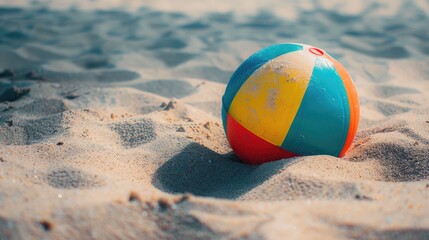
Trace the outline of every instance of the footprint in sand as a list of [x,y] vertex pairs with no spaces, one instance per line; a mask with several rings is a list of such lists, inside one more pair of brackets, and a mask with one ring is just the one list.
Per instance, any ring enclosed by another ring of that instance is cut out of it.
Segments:
[[187,42],[179,38],[171,37],[163,37],[159,39],[158,39],[151,45],[146,48],[150,50],[167,49],[181,49],[187,46]]
[[10,87],[12,88],[8,88],[0,94],[0,103],[8,101],[9,102],[15,101],[19,99],[23,96],[30,92],[30,88],[24,88],[14,87]]
[[49,185],[55,188],[68,189],[86,189],[91,188],[100,187],[104,185],[104,181],[96,175],[92,175],[81,170],[76,169],[71,167],[65,167],[57,169],[51,171],[46,175],[46,179]]
[[25,114],[29,116],[38,117],[42,117],[63,112],[69,109],[65,104],[63,100],[53,99],[38,99],[24,106],[17,109],[16,111],[21,114]]
[[233,72],[229,71],[225,71],[213,66],[198,66],[200,67],[185,68],[178,70],[176,75],[180,77],[189,77],[202,79],[206,79],[210,81],[223,83],[227,83]]
[[127,148],[134,148],[146,143],[148,143],[156,139],[155,126],[151,120],[143,119],[138,122],[130,122],[118,123],[110,126],[119,136],[121,140],[123,146]]
[[0,122],[2,121],[7,124],[0,129],[0,143],[8,145],[11,144],[20,145],[24,145],[33,144],[49,138],[64,131],[64,129],[61,124],[62,119],[62,115],[52,115],[47,117],[38,119],[21,120],[17,121],[13,117],[0,118]]
[[94,55],[86,55],[88,56],[80,57],[73,62],[77,65],[89,70],[94,69],[100,69],[113,68],[116,66],[110,62],[108,57],[104,56]]
[[208,22],[196,21],[192,21],[194,22],[187,23],[181,26],[180,28],[188,30],[202,30],[210,27],[210,24]]
[[155,80],[151,81],[145,82],[137,84],[131,86],[142,91],[150,92],[164,97],[171,98],[181,98],[187,96],[196,92],[196,88],[189,83],[185,81],[181,80]]
[[197,55],[184,52],[170,51],[158,51],[154,53],[157,58],[162,61],[169,67],[175,67],[188,61],[195,57]]

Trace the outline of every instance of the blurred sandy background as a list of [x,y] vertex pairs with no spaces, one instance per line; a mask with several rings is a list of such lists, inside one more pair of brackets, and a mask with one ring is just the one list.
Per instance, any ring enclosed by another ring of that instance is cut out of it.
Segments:
[[[58,1],[0,0],[0,239],[398,239],[429,239],[429,1],[218,1]],[[302,42],[322,48],[342,62],[354,80],[360,97],[361,119],[358,133],[351,149],[343,159],[327,156],[301,157],[254,166],[241,163],[231,151],[224,134],[220,117],[221,97],[231,74],[250,54],[265,46],[283,42]]]

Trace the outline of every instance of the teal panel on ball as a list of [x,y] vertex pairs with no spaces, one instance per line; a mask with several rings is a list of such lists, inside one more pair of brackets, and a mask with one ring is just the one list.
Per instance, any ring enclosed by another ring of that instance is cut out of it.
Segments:
[[222,99],[223,108],[228,112],[231,104],[236,94],[241,87],[248,78],[258,69],[264,64],[270,60],[284,54],[304,49],[302,45],[294,44],[276,44],[263,49],[255,53],[242,63],[238,68],[233,74],[230,79]]
[[224,107],[222,105],[222,119],[224,131],[227,135],[226,127],[227,121],[227,114],[228,114]]
[[316,155],[323,154],[337,156],[339,155],[345,143],[347,136],[349,127],[350,115],[347,93],[342,80],[331,62],[327,59],[319,56],[316,61],[310,81],[298,111],[286,137],[282,144],[282,148],[300,155]]

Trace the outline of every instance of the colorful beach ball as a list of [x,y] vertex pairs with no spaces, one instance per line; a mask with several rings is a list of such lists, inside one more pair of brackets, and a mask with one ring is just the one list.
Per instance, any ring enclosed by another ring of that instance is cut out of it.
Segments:
[[287,43],[270,46],[253,54],[239,66],[230,79],[222,100],[222,113],[223,123],[227,138],[233,150],[242,161],[253,164],[258,164],[290,157],[312,155],[330,155],[340,157],[344,156],[351,144],[357,131],[359,118],[359,102],[357,93],[351,78],[344,67],[337,61],[321,49],[302,44]]

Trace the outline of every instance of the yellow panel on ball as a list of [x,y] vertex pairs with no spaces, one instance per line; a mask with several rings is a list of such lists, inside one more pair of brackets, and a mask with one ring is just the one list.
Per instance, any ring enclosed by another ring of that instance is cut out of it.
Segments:
[[275,145],[280,146],[285,138],[298,110],[311,77],[316,58],[316,56],[311,57],[302,50],[282,55],[267,62],[250,76],[237,93],[232,102],[228,113],[244,127],[261,138]]

